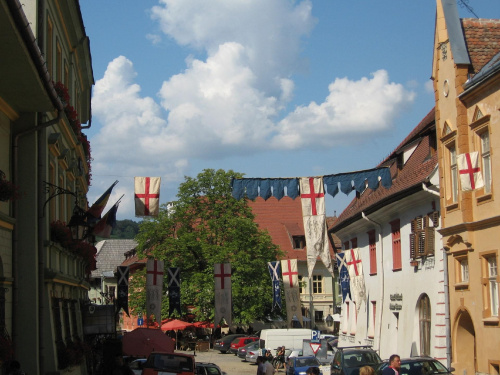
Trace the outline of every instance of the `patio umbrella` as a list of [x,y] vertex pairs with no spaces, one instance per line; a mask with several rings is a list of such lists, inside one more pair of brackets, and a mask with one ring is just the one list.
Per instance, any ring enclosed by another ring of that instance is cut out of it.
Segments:
[[152,351],[173,352],[174,350],[174,345],[173,340],[158,329],[138,328],[128,333],[124,334],[122,342],[123,348],[123,354],[126,355],[136,357],[148,357]]
[[176,341],[175,345],[177,349],[178,348],[178,344],[177,335],[178,330],[183,330],[189,327],[193,326],[193,324],[188,322],[183,321],[176,319],[175,319],[162,324],[161,329],[165,331],[174,330],[176,335]]
[[193,326],[193,324],[188,322],[183,321],[176,319],[175,319],[162,324],[161,329],[164,331],[172,330],[176,331],[179,330],[183,330],[189,327]]

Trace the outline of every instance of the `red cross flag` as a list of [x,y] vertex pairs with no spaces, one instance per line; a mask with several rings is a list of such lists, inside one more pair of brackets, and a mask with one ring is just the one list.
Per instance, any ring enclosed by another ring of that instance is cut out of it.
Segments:
[[365,299],[366,292],[365,287],[362,264],[358,248],[353,248],[355,249],[346,250],[345,253],[346,262],[349,274],[350,282],[350,290],[352,299],[356,304],[356,308],[358,312],[361,306],[361,304]]
[[300,295],[300,290],[298,282],[298,272],[297,259],[285,259],[281,260],[282,276],[285,293],[287,316],[287,321],[290,327],[294,327],[294,322],[300,322],[301,327],[303,323],[301,306]]
[[164,266],[164,262],[156,259],[148,258],[146,266],[146,307],[147,317],[151,322],[151,316],[155,317],[156,322],[161,323],[161,308],[163,284]]
[[325,266],[333,276],[334,275],[333,266],[331,259],[326,223],[325,202],[324,186],[322,177],[304,177],[300,179],[300,194],[302,206],[303,219],[307,252],[307,264],[309,277],[311,276],[318,257],[320,258]]
[[161,178],[159,177],[135,177],[135,216],[157,216],[159,211],[159,201]]
[[470,191],[484,187],[484,182],[482,176],[479,166],[479,161],[478,152],[467,153],[461,154],[457,156],[457,162],[460,176],[462,191]]
[[298,287],[298,280],[297,259],[287,259],[285,260],[281,260],[282,273],[283,283],[285,287],[291,288]]
[[223,317],[230,327],[232,320],[232,308],[231,285],[231,263],[216,263],[214,266],[215,292],[215,322],[214,326],[217,326],[220,322]]

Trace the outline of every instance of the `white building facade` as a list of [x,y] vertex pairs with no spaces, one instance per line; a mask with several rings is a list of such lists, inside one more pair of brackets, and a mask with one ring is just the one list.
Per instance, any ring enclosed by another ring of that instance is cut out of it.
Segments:
[[356,265],[358,273],[363,275],[365,291],[364,297],[357,298],[351,282],[351,297],[342,302],[339,342],[339,346],[371,345],[384,360],[395,354],[405,357],[420,355],[428,355],[441,360],[446,359],[447,343],[445,277],[442,246],[439,232],[439,182],[435,144],[434,110],[430,112],[394,152],[380,166],[390,167],[394,185],[389,189],[367,190],[352,201],[329,232],[336,235],[342,240],[342,252],[347,253],[358,251],[358,255],[348,259],[349,267]]

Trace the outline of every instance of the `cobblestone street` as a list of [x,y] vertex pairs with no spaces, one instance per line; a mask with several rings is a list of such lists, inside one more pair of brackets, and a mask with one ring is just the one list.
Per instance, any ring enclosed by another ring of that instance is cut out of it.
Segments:
[[[196,352],[196,362],[209,362],[217,364],[221,369],[229,375],[255,375],[257,371],[257,366],[253,363],[245,362],[240,358],[232,354],[223,354],[216,350],[211,349],[211,350],[204,352]],[[285,375],[285,373],[283,369],[280,369],[277,374]],[[179,351],[179,353],[186,353],[190,354],[193,352],[185,351]]]

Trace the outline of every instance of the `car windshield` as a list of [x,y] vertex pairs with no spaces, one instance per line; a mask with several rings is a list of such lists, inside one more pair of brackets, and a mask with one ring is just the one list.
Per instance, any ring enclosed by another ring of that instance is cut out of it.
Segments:
[[[449,373],[448,369],[437,360],[427,360],[423,359],[418,361],[406,361],[402,360],[400,372],[401,375],[422,375],[443,374],[447,374]],[[381,370],[389,365],[385,362],[384,365],[380,368]]]
[[150,356],[145,367],[150,368],[154,368],[160,371],[173,371],[177,372],[182,371],[193,371],[193,360],[189,357],[180,356],[173,354],[169,354],[155,353],[150,355]]
[[344,353],[344,362],[346,367],[358,367],[366,365],[372,365],[380,363],[381,361],[380,357],[374,352],[368,351],[364,352]]
[[305,358],[297,358],[296,363],[296,367],[317,366],[319,366],[320,365],[318,360],[314,357],[307,357]]

